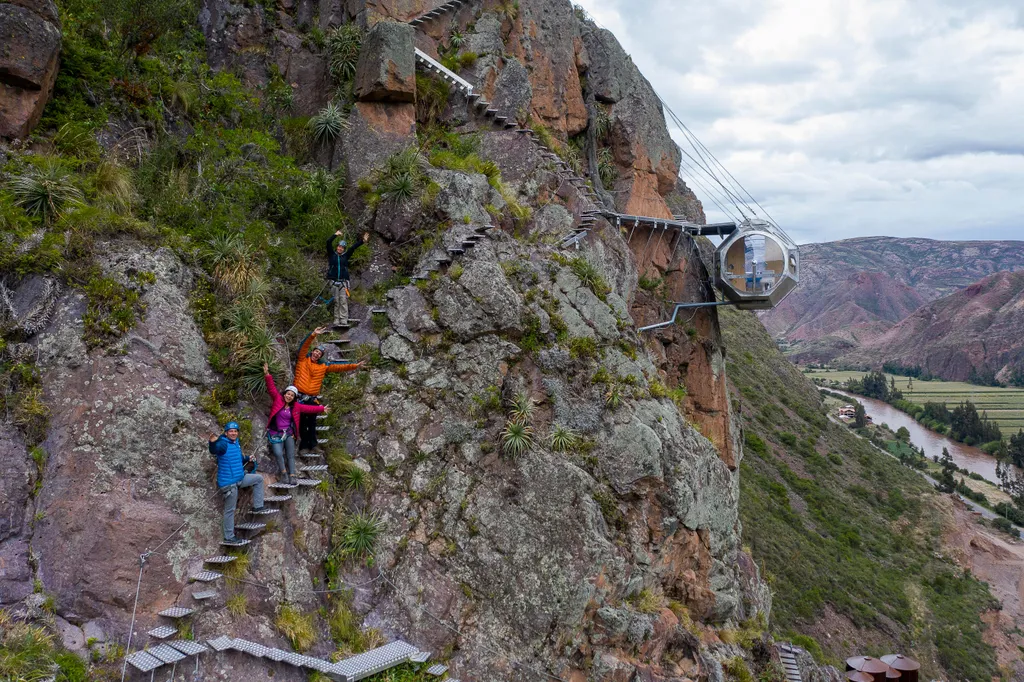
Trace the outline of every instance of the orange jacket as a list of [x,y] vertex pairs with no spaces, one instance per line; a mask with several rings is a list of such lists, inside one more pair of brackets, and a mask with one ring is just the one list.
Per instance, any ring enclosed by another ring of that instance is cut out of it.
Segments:
[[358,369],[358,364],[351,364],[314,362],[309,355],[309,348],[315,338],[315,334],[310,334],[299,349],[295,371],[294,384],[303,394],[315,396],[320,393],[324,377],[327,372],[346,372]]

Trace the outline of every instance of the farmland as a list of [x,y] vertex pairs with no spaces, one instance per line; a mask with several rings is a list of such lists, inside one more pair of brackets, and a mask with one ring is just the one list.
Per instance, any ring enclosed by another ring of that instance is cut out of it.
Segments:
[[[895,379],[896,387],[903,392],[905,398],[915,403],[936,402],[945,403],[951,408],[961,401],[969,399],[977,408],[979,412],[986,412],[989,419],[999,424],[1005,437],[1024,428],[1024,389],[980,386],[961,382],[933,381],[911,380],[905,376],[885,375]],[[810,378],[823,378],[844,383],[850,378],[861,379],[866,372],[831,370],[808,370],[804,373]]]

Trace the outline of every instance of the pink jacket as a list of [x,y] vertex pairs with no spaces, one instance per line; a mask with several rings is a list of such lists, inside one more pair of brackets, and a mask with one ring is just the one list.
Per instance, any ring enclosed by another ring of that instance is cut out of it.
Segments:
[[[266,373],[265,380],[268,392],[271,396],[272,402],[268,420],[268,425],[273,423],[275,417],[278,412],[285,407],[285,402],[281,394],[278,390],[271,375]],[[294,434],[299,434],[299,423],[300,415],[304,413],[318,414],[324,412],[324,406],[316,405],[307,405],[299,403],[296,401],[291,404],[293,427]]]

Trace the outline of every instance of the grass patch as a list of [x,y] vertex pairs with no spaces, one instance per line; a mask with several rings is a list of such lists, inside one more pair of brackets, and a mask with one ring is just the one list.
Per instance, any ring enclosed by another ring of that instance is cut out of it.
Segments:
[[297,607],[289,605],[283,605],[280,610],[275,622],[278,631],[289,640],[293,648],[299,652],[304,652],[310,649],[316,641],[316,618],[314,613],[304,613]]

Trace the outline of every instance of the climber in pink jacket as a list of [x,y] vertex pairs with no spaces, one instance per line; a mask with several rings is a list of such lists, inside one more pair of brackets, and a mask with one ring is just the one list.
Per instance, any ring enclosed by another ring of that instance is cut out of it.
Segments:
[[[264,363],[263,367],[267,389],[272,399],[272,403],[267,424],[267,438],[278,465],[279,475],[283,475],[285,482],[292,483],[292,477],[296,475],[295,458],[295,436],[299,431],[300,414],[311,414],[329,413],[329,408],[323,406],[302,404],[297,399],[299,393],[297,388],[291,385],[286,388],[283,395],[278,392],[272,376],[270,375],[268,365]],[[287,469],[285,465],[285,455],[287,455]]]

